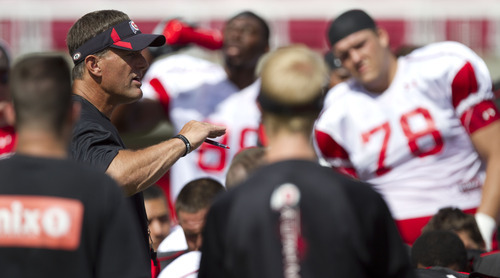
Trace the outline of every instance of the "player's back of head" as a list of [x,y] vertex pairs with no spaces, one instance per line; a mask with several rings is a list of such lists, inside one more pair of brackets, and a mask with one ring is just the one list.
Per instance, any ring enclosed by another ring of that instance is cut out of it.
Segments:
[[[323,57],[304,46],[300,45],[293,45],[279,49],[267,55],[262,62],[260,71],[261,79],[261,90],[258,99],[258,101],[262,109],[264,126],[267,121],[266,131],[278,130],[281,127],[286,128],[292,132],[308,132],[312,128],[312,124],[321,110],[323,104],[324,90],[328,80],[327,69]],[[268,120],[272,117],[276,124]]]
[[464,245],[460,238],[454,233],[450,231],[436,230],[424,233],[415,241],[411,249],[411,259],[414,266],[419,268],[434,267],[436,266],[449,268],[456,271],[465,271],[467,266],[467,253]]
[[18,129],[25,128],[47,130],[59,132],[64,125],[70,112],[72,87],[69,66],[65,58],[59,55],[42,55],[32,54],[21,58],[15,64],[12,69],[10,76],[10,87],[16,115],[16,126]]
[[437,230],[446,230],[456,232],[462,239],[467,249],[485,249],[485,244],[478,227],[475,218],[472,214],[467,214],[458,208],[448,207],[440,209],[429,221],[421,232],[425,232]]
[[210,206],[215,196],[219,193],[225,190],[222,184],[215,180],[211,178],[200,178],[192,181],[186,184],[181,190],[176,200],[175,207],[177,214],[181,211],[190,213],[194,213],[202,209],[207,208]]

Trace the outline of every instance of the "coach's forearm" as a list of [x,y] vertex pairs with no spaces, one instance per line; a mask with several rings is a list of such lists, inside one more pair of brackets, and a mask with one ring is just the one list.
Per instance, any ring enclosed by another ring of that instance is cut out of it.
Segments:
[[127,196],[137,193],[149,187],[161,178],[170,168],[186,151],[186,147],[183,141],[176,138],[174,138],[140,150],[121,150],[107,169],[106,173],[115,179],[122,188]]
[[186,153],[188,143],[190,151],[199,147],[207,137],[214,138],[225,134],[226,127],[192,120],[185,124],[179,132],[185,137],[186,143],[181,139],[174,138],[143,149],[134,151],[130,150],[121,150],[111,163],[106,172],[112,177],[123,187],[124,191],[127,195],[132,195],[145,189],[156,182],[159,178],[165,174],[176,161]]

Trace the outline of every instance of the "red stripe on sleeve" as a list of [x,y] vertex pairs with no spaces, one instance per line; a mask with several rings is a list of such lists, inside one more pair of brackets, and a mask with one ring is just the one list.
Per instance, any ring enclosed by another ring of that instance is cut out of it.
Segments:
[[495,104],[492,100],[485,100],[472,107],[468,110],[464,112],[460,119],[462,124],[469,133],[471,134],[481,128],[486,126],[499,119],[500,119],[500,115],[498,110]]
[[341,173],[352,177],[354,178],[358,178],[357,174],[354,168],[342,167],[338,167],[340,168],[334,168],[337,170]]
[[336,142],[327,134],[323,132],[316,130],[315,132],[316,138],[318,145],[324,156],[330,158],[334,158],[349,159],[348,153]]
[[478,85],[474,70],[471,64],[468,61],[460,70],[456,75],[453,81],[451,86],[452,90],[452,103],[455,108],[459,105],[461,101],[468,97],[472,93],[478,92]]
[[155,78],[154,78],[150,80],[150,84],[156,92],[159,99],[160,103],[164,109],[165,113],[168,114],[169,110],[170,99],[169,95],[167,91],[159,79]]
[[[345,150],[345,149],[336,142],[327,134],[321,131],[315,130],[315,135],[317,144],[324,157],[328,159],[339,159],[345,162],[341,164],[347,164],[351,165],[348,153]],[[353,177],[357,177],[357,173],[353,167],[349,167],[346,165],[339,166],[332,166],[340,172],[348,175]]]

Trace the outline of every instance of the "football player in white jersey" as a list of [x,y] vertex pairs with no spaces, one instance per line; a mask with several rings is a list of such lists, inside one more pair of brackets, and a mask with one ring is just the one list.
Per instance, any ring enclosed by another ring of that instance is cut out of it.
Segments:
[[[211,177],[224,184],[225,174],[233,156],[243,148],[257,145],[260,114],[256,104],[256,99],[260,86],[255,73],[257,63],[262,55],[268,51],[270,30],[266,22],[256,14],[247,11],[238,14],[227,21],[223,31],[223,43],[222,52],[224,59],[223,66],[215,63],[183,53],[175,53],[156,60],[151,65],[143,80],[143,98],[141,103],[151,105],[144,112],[149,114],[149,123],[154,122],[152,117],[159,121],[158,115],[162,113],[168,117],[176,132],[189,120],[198,119],[226,126],[227,135],[216,140],[230,147],[228,150],[205,143],[200,148],[182,159],[170,170],[170,197],[173,202],[183,186],[192,180],[203,177]],[[165,178],[159,181],[165,188]],[[161,103],[162,112],[157,113]],[[133,120],[139,120],[139,116]]]
[[408,56],[397,58],[389,50],[389,37],[387,31],[377,27],[372,18],[362,10],[350,10],[337,17],[329,27],[328,36],[333,52],[341,61],[344,67],[350,71],[352,78],[329,91],[325,107],[315,127],[315,141],[323,157],[332,167],[352,176],[371,183],[386,199],[404,240],[410,244],[418,237],[422,228],[433,214],[443,207],[454,206],[475,214],[481,232],[490,250],[500,208],[500,126],[498,111],[493,101],[492,84],[487,67],[480,57],[464,45],[454,42],[436,43],[417,49]]

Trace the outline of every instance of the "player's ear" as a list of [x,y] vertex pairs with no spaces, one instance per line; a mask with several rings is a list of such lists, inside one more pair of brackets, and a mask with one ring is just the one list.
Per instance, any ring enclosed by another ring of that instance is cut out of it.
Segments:
[[100,60],[100,58],[98,56],[94,55],[89,55],[84,59],[85,67],[89,73],[95,76],[101,76],[102,74],[102,70],[99,62]]
[[387,47],[389,47],[389,36],[388,32],[384,29],[380,28],[377,28],[376,32],[378,36],[379,41],[382,46],[386,48]]

